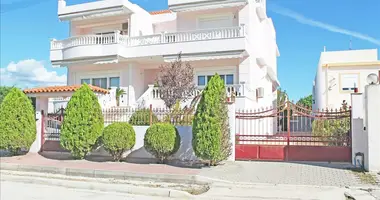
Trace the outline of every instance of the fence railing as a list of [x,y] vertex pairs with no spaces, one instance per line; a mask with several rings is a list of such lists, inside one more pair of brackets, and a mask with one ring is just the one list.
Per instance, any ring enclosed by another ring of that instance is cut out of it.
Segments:
[[51,40],[51,50],[63,49],[77,46],[88,45],[92,45],[121,44],[127,47],[161,44],[184,42],[220,39],[236,38],[245,36],[245,31],[244,24],[240,26],[223,28],[211,29],[202,29],[198,30],[177,32],[169,33],[165,33],[142,36],[131,37],[127,35],[121,35],[119,31],[115,31],[115,33],[100,35],[83,35],[71,37],[67,39],[63,40]]
[[[226,90],[226,93],[227,97],[237,97],[244,96],[244,90],[242,90],[243,86],[242,88],[243,85],[239,84],[234,84],[236,85],[227,85],[225,86]],[[153,99],[161,99],[163,90],[159,88],[161,87],[154,87],[151,91]],[[203,91],[204,87],[199,87],[197,88],[196,88],[193,95],[194,97],[198,95]]]
[[127,122],[135,126],[148,126],[158,122],[166,122],[175,125],[191,125],[194,117],[194,111],[190,109],[176,109],[158,108],[154,108],[153,109],[151,105],[150,108],[143,108],[139,109],[118,107],[105,109],[102,110],[105,124],[110,124],[116,122]]

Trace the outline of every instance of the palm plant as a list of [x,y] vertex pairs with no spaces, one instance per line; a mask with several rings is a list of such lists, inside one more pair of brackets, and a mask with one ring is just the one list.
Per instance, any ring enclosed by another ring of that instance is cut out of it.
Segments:
[[116,102],[118,107],[120,103],[120,96],[126,93],[124,89],[118,88],[116,90]]

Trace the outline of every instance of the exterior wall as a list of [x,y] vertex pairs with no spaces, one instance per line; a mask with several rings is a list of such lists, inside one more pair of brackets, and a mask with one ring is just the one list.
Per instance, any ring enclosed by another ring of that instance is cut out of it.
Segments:
[[[351,118],[352,126],[352,153],[353,163],[355,166],[362,167],[368,171],[375,172],[380,172],[380,157],[377,155],[380,151],[380,136],[379,132],[380,128],[379,120],[380,116],[380,104],[378,103],[380,98],[380,85],[378,84],[376,85],[370,85],[366,86],[364,94],[352,94],[352,120]],[[362,153],[364,156],[356,156],[357,153]],[[364,160],[364,166],[361,165]]]
[[380,97],[380,85],[368,85],[365,89],[366,110],[365,121],[366,133],[368,136],[368,152],[367,159],[368,166],[367,170],[376,172],[380,172],[380,158],[379,154],[380,150],[380,133],[379,135],[380,125],[379,121],[380,117],[380,105],[379,101]]
[[336,85],[332,87],[330,91],[328,91],[328,105],[326,105],[330,108],[338,108],[340,107],[343,100],[347,100],[345,101],[350,105],[351,105],[351,101],[350,94],[353,92],[342,91],[341,88],[341,75],[344,74],[359,74],[359,85],[357,86],[358,90],[359,93],[364,92],[364,90],[366,83],[366,79],[369,74],[374,73],[378,74],[378,70],[380,69],[380,65],[378,69],[371,68],[373,69],[364,68],[360,67],[358,68],[350,67],[352,68],[347,67],[343,68],[344,67],[339,67],[328,69],[328,75],[329,81],[331,80],[335,80],[335,83],[328,83],[331,84],[336,84]]
[[[364,92],[366,81],[367,76],[372,73],[378,74],[380,67],[359,67],[334,67],[328,68],[324,67],[318,70],[316,79],[317,79],[316,83],[315,92],[316,93],[314,97],[315,101],[314,109],[321,109],[326,107],[335,109],[336,108],[340,108],[344,99],[351,106],[351,99],[350,95],[353,91],[345,91],[341,90],[341,75],[346,74],[359,74],[359,83],[356,87],[358,88],[358,92],[360,93]],[[331,90],[326,90],[326,74],[328,78],[327,83]]]
[[154,24],[154,34],[158,34],[164,32],[176,32],[177,28],[177,21],[173,20],[174,21],[170,21],[159,23]]
[[321,55],[320,62],[321,64],[330,63],[335,63],[356,62],[364,62],[377,61],[378,57],[377,53],[377,49],[370,49],[368,50],[358,50],[338,51],[322,52]]
[[189,12],[177,13],[177,31],[183,31],[194,30],[198,29],[197,23],[197,19],[200,17],[207,16],[230,16],[232,20],[232,26],[238,26],[239,24],[238,20],[239,20],[237,8],[220,8],[222,9],[218,9],[206,10]]
[[[345,100],[350,104],[351,100],[350,93],[340,91],[340,74],[349,73],[360,73],[360,78],[358,88],[358,92],[364,92],[364,86],[366,83],[366,78],[368,74],[373,73],[379,74],[380,66],[364,66],[346,67],[342,66],[326,67],[322,66],[326,64],[337,63],[348,63],[371,62],[378,61],[378,53],[377,49],[370,49],[368,50],[354,50],[342,51],[322,52],[320,58],[318,66],[316,72],[314,83],[314,95],[313,97],[314,101],[313,108],[314,110],[328,107],[331,108],[339,108],[343,100]],[[329,92],[327,89],[329,86],[331,89]]]

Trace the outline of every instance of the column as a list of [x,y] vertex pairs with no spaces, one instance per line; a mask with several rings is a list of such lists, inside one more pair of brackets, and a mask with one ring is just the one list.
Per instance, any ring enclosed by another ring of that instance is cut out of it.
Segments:
[[379,154],[380,150],[380,125],[379,121],[380,117],[380,105],[379,101],[380,97],[380,85],[368,85],[365,89],[366,97],[365,110],[366,108],[365,127],[366,131],[368,135],[368,155],[365,159],[368,164],[368,168],[365,168],[369,171],[380,171],[380,158]]
[[37,153],[40,152],[42,146],[41,142],[43,130],[42,123],[43,118],[42,115],[42,111],[48,112],[48,97],[36,97],[36,138],[34,142],[32,144],[30,150],[29,148],[29,152],[33,153]]

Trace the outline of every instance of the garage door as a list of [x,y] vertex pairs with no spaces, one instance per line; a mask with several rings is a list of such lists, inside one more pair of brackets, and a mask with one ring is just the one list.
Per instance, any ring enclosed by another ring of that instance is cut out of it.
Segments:
[[221,16],[217,17],[203,17],[198,19],[198,28],[201,29],[209,29],[227,27],[232,27],[232,18],[229,16]]

